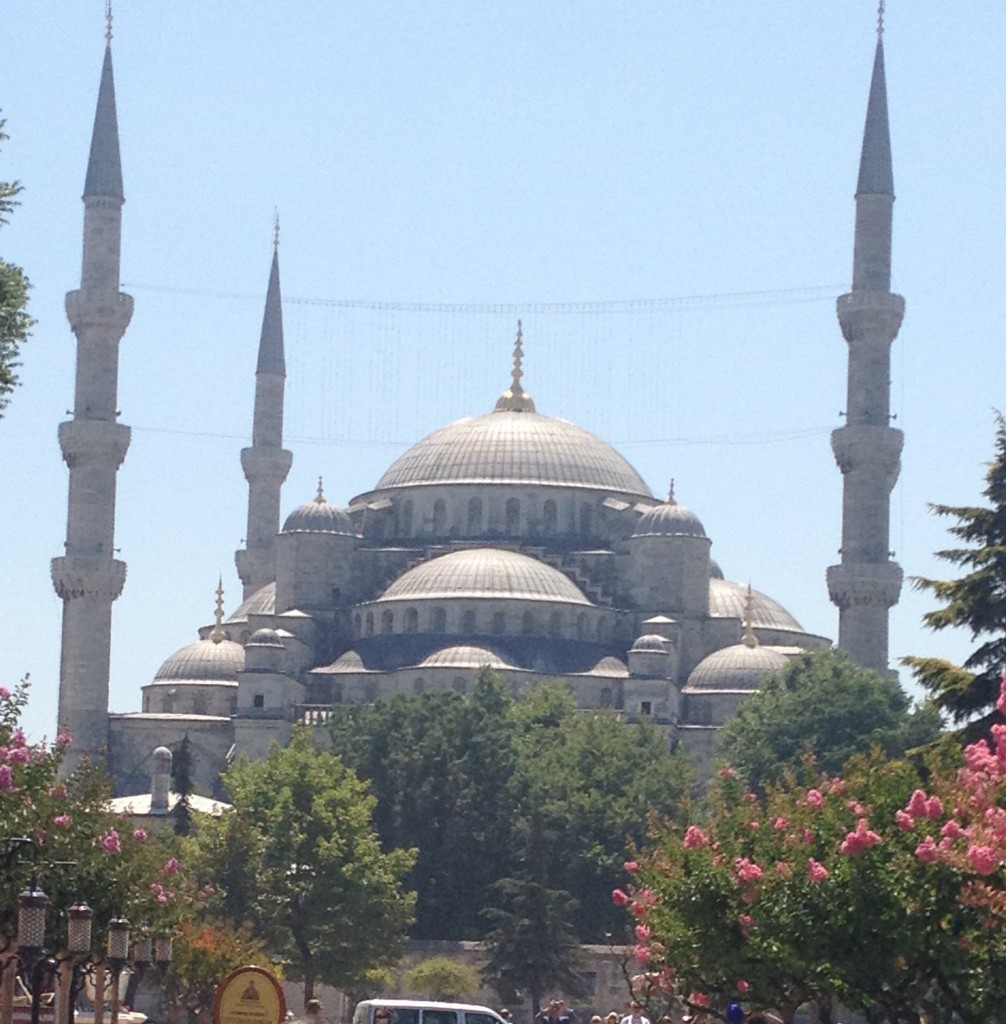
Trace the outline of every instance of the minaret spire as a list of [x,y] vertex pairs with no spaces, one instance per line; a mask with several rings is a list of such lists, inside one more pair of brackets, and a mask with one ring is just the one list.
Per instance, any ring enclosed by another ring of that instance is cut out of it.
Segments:
[[883,1],[878,8],[877,38],[858,177],[852,290],[838,299],[837,313],[849,352],[845,426],[832,432],[832,448],[843,477],[843,502],[841,564],[828,568],[829,597],[839,607],[839,644],[857,663],[884,673],[888,671],[888,611],[899,599],[904,574],[890,552],[889,497],[899,473],[904,434],[890,425],[890,346],[899,331],[904,312],[904,299],[890,291],[894,191],[883,48]]
[[249,487],[249,498],[245,548],[236,552],[236,563],[246,599],[263,586],[275,580],[276,566],[276,536],[279,526],[281,488],[292,463],[292,454],[283,448],[283,430],[285,375],[284,341],[279,269],[279,215],[274,220],[274,246],[258,352],[252,438],[252,446],[241,451],[241,462]]
[[85,755],[93,759],[105,750],[108,737],[108,700],[112,604],[123,588],[127,565],[114,557],[114,529],[117,471],[127,452],[131,430],[118,422],[118,348],[134,309],[132,298],[120,292],[121,210],[124,203],[111,49],[110,7],[107,16],[106,44],[84,188],[84,219],[81,287],[66,296],[66,312],[77,341],[77,362],[73,418],[59,426],[59,443],[70,474],[65,554],[52,560],[52,577],[56,593],[64,600],[58,722],[73,735],[72,756],[63,764],[70,769]]

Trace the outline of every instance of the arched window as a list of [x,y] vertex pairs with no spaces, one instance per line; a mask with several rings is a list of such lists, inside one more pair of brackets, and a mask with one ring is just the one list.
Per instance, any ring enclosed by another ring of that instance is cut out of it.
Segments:
[[506,627],[505,613],[501,611],[498,611],[493,614],[492,627],[493,634],[501,635],[505,633]]
[[600,707],[608,708],[612,706],[612,700],[613,696],[611,687],[603,687],[600,692],[599,703]]
[[522,617],[522,631],[524,635],[533,635],[536,627],[535,618],[534,614],[528,610]]
[[513,497],[508,499],[505,504],[505,535],[512,537],[519,535],[520,529],[520,503],[519,499]]
[[440,537],[446,535],[447,531],[447,519],[446,504],[443,498],[439,498],[435,500],[433,510],[433,531],[434,535]]
[[549,635],[554,638],[558,638],[562,636],[562,627],[561,616],[559,612],[553,612],[550,617],[549,622]]
[[439,633],[446,632],[447,626],[447,621],[446,610],[442,607],[438,607],[433,609],[432,618],[432,630]]
[[583,537],[589,537],[593,535],[593,505],[589,503],[585,502],[581,505],[580,514],[580,532]]
[[400,532],[402,537],[411,537],[413,530],[413,504],[411,500],[406,500],[402,506],[401,525]]
[[457,677],[453,680],[452,687],[455,692],[459,694],[465,694],[467,689],[467,684],[465,679],[461,677]]
[[374,634],[374,613],[369,610],[366,615],[365,636],[371,636]]
[[353,621],[354,625],[354,635],[358,637],[362,634],[362,620],[361,616],[358,612],[354,617]]
[[206,693],[198,692],[193,696],[192,713],[196,715],[205,715],[208,711],[208,699]]
[[413,692],[418,695],[424,694],[426,687],[425,680],[420,676],[413,681]]
[[470,537],[482,533],[482,502],[480,498],[474,497],[468,501],[467,516],[467,533]]
[[405,614],[405,626],[404,628],[406,633],[414,633],[418,632],[418,611],[414,608],[408,608]]
[[542,528],[544,536],[549,537],[554,536],[557,531],[557,506],[555,500],[549,499],[544,502],[543,509],[543,517]]
[[476,632],[476,614],[474,610],[469,609],[464,612],[462,618],[462,633],[467,634],[472,634]]
[[381,632],[384,634],[388,634],[393,632],[394,620],[393,612],[389,609],[387,609],[382,613],[381,622]]

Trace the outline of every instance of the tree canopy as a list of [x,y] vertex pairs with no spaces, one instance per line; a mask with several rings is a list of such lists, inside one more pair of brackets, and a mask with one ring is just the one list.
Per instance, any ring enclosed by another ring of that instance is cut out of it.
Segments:
[[[21,268],[0,258],[0,417],[9,403],[9,396],[19,382],[17,372],[21,344],[26,342],[34,322],[27,312],[29,282]],[[22,190],[22,185],[16,181],[0,181],[0,225],[6,224],[11,213],[18,204],[16,197]],[[0,144],[9,138],[4,132],[5,121],[0,118]]]
[[935,741],[940,733],[940,715],[930,706],[912,710],[912,702],[898,682],[856,665],[845,653],[837,649],[803,654],[786,667],[763,680],[759,690],[741,708],[739,713],[721,732],[721,754],[729,763],[743,771],[756,785],[779,781],[788,768],[797,769],[810,751],[822,771],[838,773],[851,756],[879,747],[888,757],[900,757],[911,748]]
[[983,493],[989,504],[981,506],[929,505],[933,514],[957,521],[947,531],[962,544],[936,552],[937,558],[963,570],[963,576],[948,581],[919,577],[912,578],[915,588],[932,594],[943,606],[925,614],[923,622],[929,629],[963,628],[970,631],[972,641],[981,641],[960,667],[943,658],[906,656],[903,661],[932,696],[937,706],[958,723],[971,722],[970,737],[986,732],[993,721],[1002,721],[994,707],[999,691],[999,683],[1006,661],[1006,421],[996,413],[995,459],[988,465]]

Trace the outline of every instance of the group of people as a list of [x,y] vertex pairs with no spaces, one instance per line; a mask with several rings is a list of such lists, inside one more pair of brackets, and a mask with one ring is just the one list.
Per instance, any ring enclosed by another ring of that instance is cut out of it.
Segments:
[[[628,1012],[620,1013],[614,1009],[605,1016],[595,1015],[590,1018],[590,1024],[651,1024],[650,1020],[645,1014],[645,1005],[636,999],[628,1004]],[[534,1024],[577,1024],[576,1012],[562,999],[553,999],[534,1017]],[[734,1002],[728,1008],[726,1014],[727,1024],[782,1024],[779,1018],[760,1010],[745,1011],[741,1004]],[[681,1024],[706,1024],[706,1020],[702,1020],[687,1012],[682,1018]],[[656,1024],[676,1024],[672,1017],[664,1016],[657,1019]],[[511,1019],[509,1011],[501,1011],[501,1015],[510,1024]]]

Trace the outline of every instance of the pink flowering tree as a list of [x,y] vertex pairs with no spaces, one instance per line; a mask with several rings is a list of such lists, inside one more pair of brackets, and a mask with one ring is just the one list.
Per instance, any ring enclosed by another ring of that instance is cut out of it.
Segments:
[[711,1013],[721,1015],[732,1000],[775,1009],[787,1023],[802,1003],[813,1003],[824,1021],[841,1005],[891,1022],[914,1020],[922,1010],[937,1020],[994,1021],[1006,1018],[1006,899],[1003,876],[1006,848],[1005,750],[989,744],[969,749],[964,769],[944,767],[924,786],[913,766],[879,757],[853,759],[842,778],[818,778],[811,763],[759,797],[732,769],[724,769],[710,796],[703,820],[685,828],[659,826],[626,885],[613,896],[629,910],[636,931],[640,966],[672,979],[676,998],[694,1006],[709,1001]]

